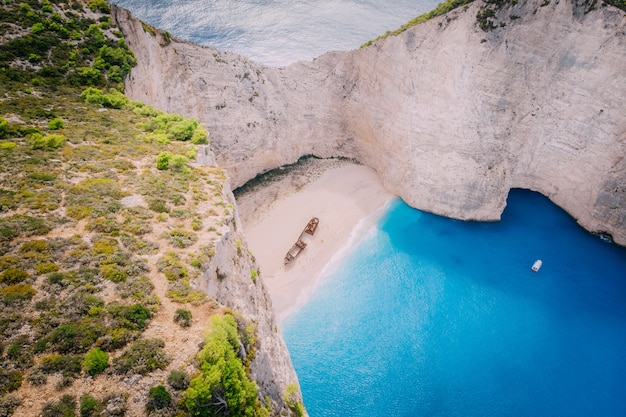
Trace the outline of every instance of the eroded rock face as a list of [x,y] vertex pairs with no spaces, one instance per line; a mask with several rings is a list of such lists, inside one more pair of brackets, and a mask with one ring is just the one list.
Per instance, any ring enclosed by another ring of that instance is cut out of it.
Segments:
[[[198,288],[203,290],[214,300],[240,314],[256,328],[256,343],[251,372],[258,385],[262,398],[271,398],[273,415],[289,416],[293,414],[284,403],[283,397],[289,384],[298,384],[298,380],[286,346],[276,322],[270,298],[262,281],[257,278],[258,266],[247,248],[237,213],[233,211],[230,216],[220,229],[220,238],[215,242],[214,253],[211,259],[210,266],[196,281]],[[204,147],[200,147],[197,160],[200,164],[212,166],[213,154]],[[226,199],[225,203],[235,205],[235,200],[227,179],[222,190]],[[302,399],[298,393],[300,402]]]
[[476,15],[485,5],[479,1],[361,50],[327,54],[311,62],[302,62],[281,69],[262,66],[235,54],[220,52],[177,40],[161,47],[161,35],[151,36],[126,11],[116,10],[117,21],[139,62],[126,83],[127,95],[165,110],[199,118],[209,129],[219,165],[227,169],[234,187],[267,170],[295,161],[302,155],[354,157],[377,170],[386,187],[416,208],[460,219],[499,220],[510,188],[526,188],[541,192],[570,213],[588,230],[610,233],[618,244],[626,245],[626,77],[626,20],[622,11],[610,6],[589,7],[569,0],[553,1],[543,7],[543,0],[529,0],[497,11],[498,28],[486,33],[478,27]]

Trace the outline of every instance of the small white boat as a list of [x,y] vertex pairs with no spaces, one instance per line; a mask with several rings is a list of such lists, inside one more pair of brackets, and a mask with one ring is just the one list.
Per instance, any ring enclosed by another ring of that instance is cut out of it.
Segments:
[[542,261],[540,260],[536,260],[533,264],[531,268],[533,272],[538,272],[542,265]]

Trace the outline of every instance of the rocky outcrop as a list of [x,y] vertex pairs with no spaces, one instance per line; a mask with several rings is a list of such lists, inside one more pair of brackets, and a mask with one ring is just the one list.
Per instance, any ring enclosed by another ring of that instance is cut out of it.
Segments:
[[377,170],[386,187],[416,208],[460,219],[498,220],[511,188],[526,188],[541,192],[570,213],[588,230],[610,233],[619,244],[626,244],[626,91],[626,21],[623,11],[610,6],[565,0],[555,1],[532,0],[506,5],[496,11],[494,29],[485,33],[479,26],[476,15],[488,5],[478,1],[362,49],[349,52],[329,53],[311,62],[303,62],[279,69],[258,65],[238,55],[217,51],[176,40],[164,46],[160,36],[151,36],[126,11],[116,10],[117,20],[139,62],[126,84],[128,95],[167,110],[197,117],[208,126],[219,165],[227,169],[235,188],[257,174],[294,161],[304,154],[354,157]]

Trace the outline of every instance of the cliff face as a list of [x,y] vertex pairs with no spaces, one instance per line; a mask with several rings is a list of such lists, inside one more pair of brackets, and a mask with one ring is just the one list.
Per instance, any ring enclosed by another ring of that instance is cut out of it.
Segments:
[[[222,229],[222,234],[215,246],[215,253],[211,260],[211,267],[205,271],[198,281],[198,287],[204,290],[211,298],[241,314],[248,320],[252,320],[256,328],[256,336],[257,340],[255,354],[251,367],[252,374],[259,387],[262,396],[271,398],[274,415],[292,415],[284,403],[283,398],[287,385],[299,383],[286,346],[277,326],[270,299],[263,283],[252,271],[258,269],[252,256],[247,249],[243,235],[239,227],[241,223],[236,212],[233,210],[231,219]],[[233,205],[236,202],[227,182],[223,191]]]
[[210,130],[219,165],[227,169],[235,188],[262,172],[293,161],[306,154],[355,157],[377,170],[387,188],[416,208],[460,219],[499,220],[510,188],[526,188],[541,192],[570,213],[588,230],[610,233],[618,244],[626,245],[626,119],[626,20],[622,11],[608,5],[595,7],[566,0],[549,2],[530,0],[496,10],[495,29],[486,33],[478,26],[477,13],[488,6],[478,1],[364,49],[324,55],[312,62],[299,63],[280,69],[261,66],[234,54],[220,52],[176,40],[160,47],[161,35],[151,36],[125,11],[117,10],[117,20],[139,62],[127,83],[127,94],[163,109],[199,118]]

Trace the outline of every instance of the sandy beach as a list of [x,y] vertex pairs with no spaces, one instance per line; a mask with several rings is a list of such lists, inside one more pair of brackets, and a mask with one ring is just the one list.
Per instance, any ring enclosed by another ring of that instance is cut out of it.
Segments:
[[[393,196],[384,189],[375,171],[367,167],[343,161],[312,160],[295,172],[291,173],[267,186],[260,187],[237,197],[237,204],[249,247],[256,258],[260,268],[260,275],[269,291],[279,323],[304,304],[319,284],[351,246],[355,244],[384,213],[385,204],[392,200]],[[315,234],[294,262],[285,266],[283,262],[285,254],[295,242],[304,227],[312,217],[319,217],[319,225]]]

